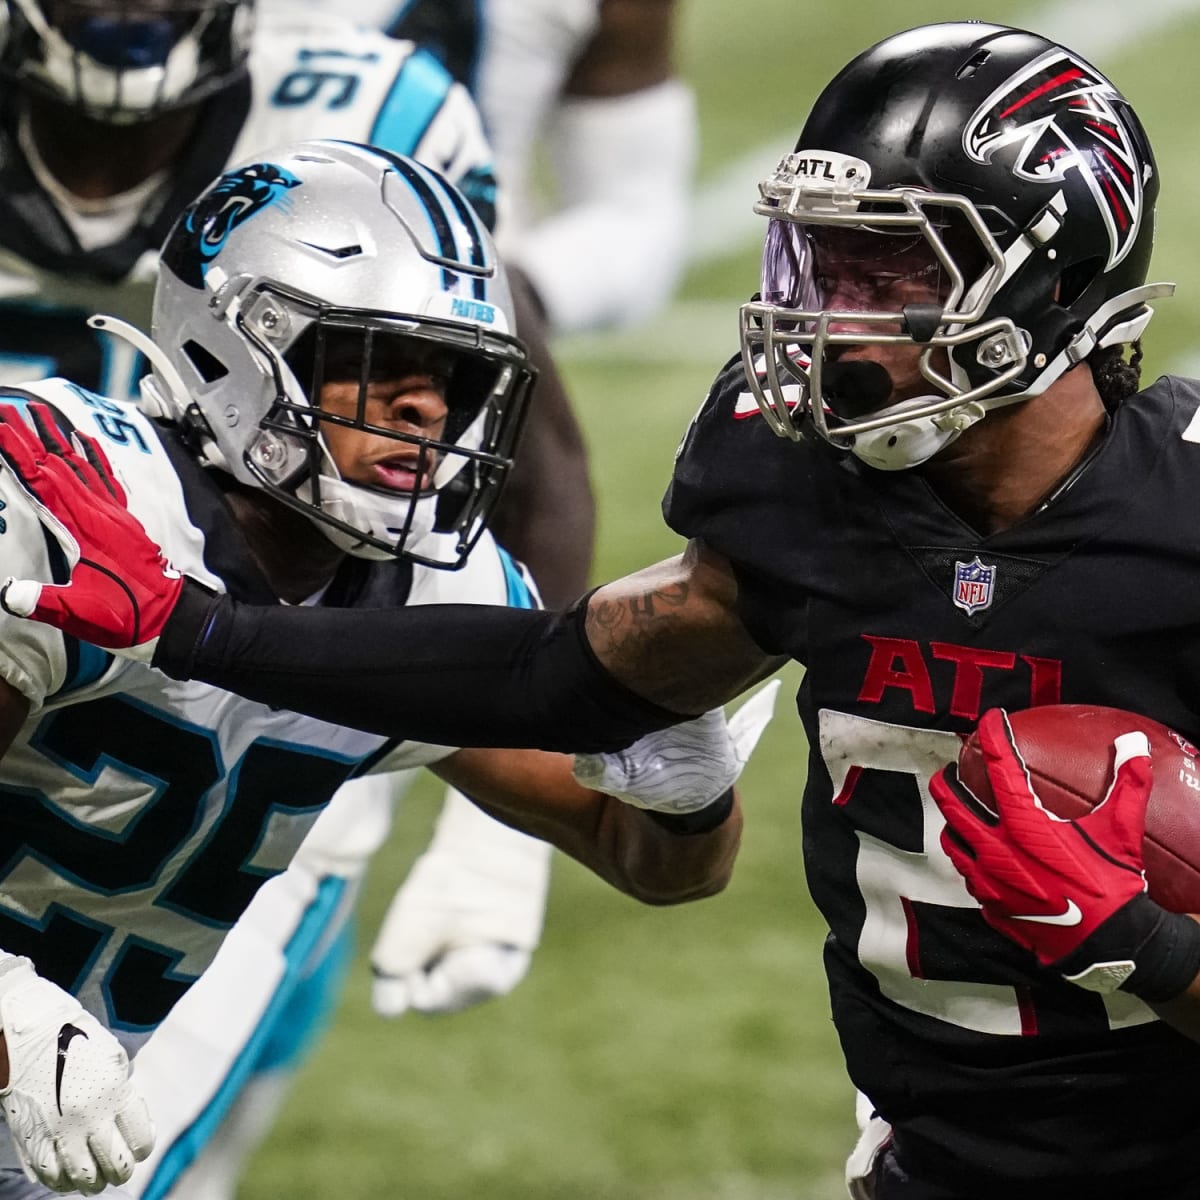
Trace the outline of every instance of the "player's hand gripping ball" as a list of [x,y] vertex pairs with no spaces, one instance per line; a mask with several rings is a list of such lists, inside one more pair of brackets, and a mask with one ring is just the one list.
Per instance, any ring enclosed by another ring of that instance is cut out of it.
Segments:
[[[1171,912],[1200,912],[1200,751],[1181,735],[1158,722],[1119,709],[1084,705],[1049,705],[1008,713],[1008,721],[1034,791],[1044,807],[1059,817],[1073,819],[1085,816],[1106,797],[1114,777],[1114,739],[1137,729],[1149,739],[1154,781],[1146,809],[1143,859],[1150,898]],[[985,800],[992,795],[977,732],[965,742],[958,762],[959,778],[973,793]]]
[[1038,963],[1079,987],[1106,993],[1120,988],[1151,1004],[1173,1000],[1196,985],[1200,972],[1200,923],[1184,911],[1200,906],[1200,878],[1195,799],[1196,752],[1185,740],[1154,721],[1116,710],[1039,708],[1010,715],[998,708],[986,711],[958,759],[932,776],[929,792],[947,821],[940,843],[993,928],[1035,956]]

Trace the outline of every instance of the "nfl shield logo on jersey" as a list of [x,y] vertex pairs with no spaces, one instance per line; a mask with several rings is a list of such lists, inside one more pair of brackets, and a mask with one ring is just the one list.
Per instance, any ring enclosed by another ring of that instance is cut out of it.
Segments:
[[989,607],[993,600],[996,571],[995,565],[984,565],[977,555],[970,563],[956,561],[954,582],[953,603],[970,615]]

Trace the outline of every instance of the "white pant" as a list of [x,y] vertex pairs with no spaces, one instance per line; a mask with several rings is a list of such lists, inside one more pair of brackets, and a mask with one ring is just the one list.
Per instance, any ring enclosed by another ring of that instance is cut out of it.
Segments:
[[[293,868],[266,882],[220,947],[212,963],[133,1057],[133,1076],[148,1103],[156,1125],[156,1149],[123,1187],[105,1189],[106,1200],[157,1200],[172,1193],[177,1182],[212,1137],[258,1065],[263,1049],[277,1032],[276,1023],[299,986],[344,927],[357,891],[353,881]],[[0,1122],[0,1200],[51,1200],[56,1194],[40,1184],[30,1183],[21,1171],[6,1128]]]
[[852,1200],[874,1200],[873,1171],[881,1153],[891,1139],[891,1126],[874,1112],[874,1105],[862,1092],[856,1092],[856,1119],[861,1134],[847,1162],[845,1179],[848,1193]]
[[[216,1132],[255,1071],[263,1048],[276,1032],[276,1023],[303,979],[346,922],[357,890],[350,881],[329,875],[321,879],[305,871],[290,870],[265,882],[208,967],[133,1058],[133,1074],[149,1105],[156,1127],[156,1148],[125,1185],[104,1190],[105,1200],[151,1200],[187,1194],[174,1188]],[[0,1200],[51,1200],[59,1194],[24,1178],[5,1125],[0,1121]]]

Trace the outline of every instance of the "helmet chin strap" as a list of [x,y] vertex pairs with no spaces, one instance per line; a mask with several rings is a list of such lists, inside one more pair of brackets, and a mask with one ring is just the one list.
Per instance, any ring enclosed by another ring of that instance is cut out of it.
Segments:
[[[407,514],[407,506],[401,511],[395,498],[379,495],[342,479],[322,474],[320,478],[321,509],[312,508],[310,519],[339,549],[352,556],[377,561],[391,560],[395,555],[355,537],[353,533],[322,520],[321,513],[383,541],[395,543],[399,540]],[[419,496],[412,506],[412,520],[404,545],[414,547],[422,543],[433,534],[436,520],[437,495]],[[312,504],[311,486],[306,479],[296,491],[298,497]]]
[[[983,417],[986,410],[982,404],[972,402],[934,417],[926,416],[906,421],[900,420],[881,428],[856,434],[841,443],[863,462],[876,469],[889,471],[907,469],[921,464],[953,442],[961,433]],[[832,362],[823,373],[822,384],[836,414],[846,419],[902,417],[904,413],[938,402],[944,398],[934,395],[913,397],[888,405],[884,403],[893,390],[893,380],[884,365],[873,361]]]
[[[983,418],[987,411],[981,403],[972,402],[932,418],[928,416],[895,423],[879,429],[857,434],[847,448],[859,459],[875,469],[889,471],[908,469],[923,463],[957,439],[962,433]],[[926,396],[906,399],[880,409],[874,414],[881,417],[901,416],[906,412],[937,401],[938,396]]]

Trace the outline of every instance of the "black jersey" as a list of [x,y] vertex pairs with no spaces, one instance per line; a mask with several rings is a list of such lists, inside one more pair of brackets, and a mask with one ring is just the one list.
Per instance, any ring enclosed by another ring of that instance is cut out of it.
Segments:
[[804,856],[811,893],[831,928],[826,953],[834,1016],[852,1078],[895,1127],[906,1161],[972,1196],[1066,1194],[1086,1176],[1091,1196],[1137,1196],[1150,1184],[1192,1177],[1200,1196],[1200,1118],[1192,1101],[1200,1051],[1130,995],[1099,996],[1066,983],[988,925],[939,845],[942,819],[926,785],[987,707],[1086,701],[1143,712],[1194,737],[1200,730],[1200,530],[1195,497],[1200,478],[1200,384],[1165,377],[1118,408],[1098,451],[1060,495],[1014,527],[983,538],[945,507],[916,470],[881,473],[818,440],[790,443],[774,436],[760,418],[737,360],[726,367],[685,438],[663,509],[670,526],[729,557],[737,577],[742,618],[765,651],[789,655],[807,667],[797,702],[811,750],[803,804]]

